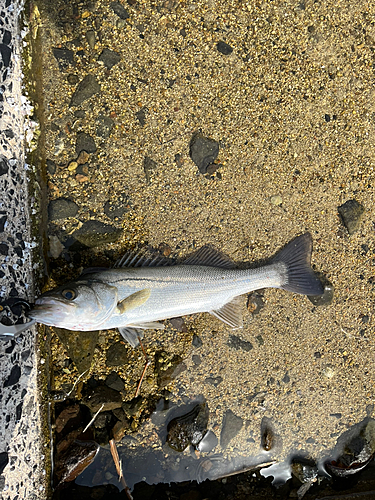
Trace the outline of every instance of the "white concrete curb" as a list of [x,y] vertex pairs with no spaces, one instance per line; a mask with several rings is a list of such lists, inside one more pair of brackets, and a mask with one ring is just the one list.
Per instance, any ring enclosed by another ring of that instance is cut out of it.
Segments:
[[[24,5],[24,0],[0,0],[0,205],[0,302],[14,295],[33,300],[32,255],[31,227],[28,194],[27,166],[25,159],[25,149],[27,135],[32,135],[27,117],[31,108],[22,93],[22,53],[23,41],[20,29],[20,19]],[[45,498],[45,473],[43,469],[42,430],[37,381],[37,361],[35,345],[36,328],[33,327],[20,335],[16,340],[0,341],[0,473],[0,490],[3,499],[38,499]]]

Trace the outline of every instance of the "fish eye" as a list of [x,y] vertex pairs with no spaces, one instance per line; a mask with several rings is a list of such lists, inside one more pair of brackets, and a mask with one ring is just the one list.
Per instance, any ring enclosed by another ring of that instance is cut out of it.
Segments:
[[65,289],[67,290],[63,290],[62,295],[65,299],[69,300],[73,300],[76,296],[76,292],[74,290],[70,289]]

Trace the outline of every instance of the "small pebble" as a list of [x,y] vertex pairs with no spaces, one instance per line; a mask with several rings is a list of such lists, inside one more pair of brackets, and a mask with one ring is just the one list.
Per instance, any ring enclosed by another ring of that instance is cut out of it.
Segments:
[[276,206],[280,206],[281,205],[283,201],[281,196],[279,195],[275,195],[270,198],[271,205],[272,204]]
[[225,412],[223,419],[222,428],[220,439],[220,444],[222,449],[226,448],[231,440],[239,433],[243,426],[243,422],[242,418],[236,415],[230,409]]
[[80,183],[88,182],[89,181],[89,177],[85,175],[79,174],[78,173],[75,177],[76,180]]
[[212,139],[204,137],[200,132],[193,133],[190,143],[190,156],[192,160],[197,166],[200,173],[205,174],[207,173],[207,169],[210,164],[213,164],[218,155],[219,151],[219,143]]
[[95,94],[99,93],[101,91],[101,87],[96,78],[91,74],[87,74],[78,85],[71,99],[70,103],[70,107],[78,106],[91,97]]
[[106,66],[107,69],[110,69],[119,62],[121,58],[119,53],[116,52],[106,48],[104,48],[98,59],[98,61]]
[[69,217],[73,217],[77,214],[78,210],[78,205],[74,201],[64,198],[60,198],[53,200],[49,203],[48,208],[48,212],[49,220],[51,221],[68,218]]
[[87,151],[82,150],[79,154],[79,155],[76,161],[79,165],[87,163],[88,159],[89,161],[89,156],[90,156]]
[[70,172],[75,172],[76,168],[78,167],[78,163],[75,161],[73,161],[69,163],[68,167],[67,167]]
[[224,55],[229,55],[233,52],[233,48],[228,44],[222,41],[219,41],[216,46],[218,51]]
[[96,41],[95,32],[92,30],[90,30],[86,32],[86,39],[91,49],[94,49]]
[[338,207],[338,211],[344,224],[348,231],[349,235],[351,235],[359,229],[360,223],[365,209],[360,203],[353,199],[346,201],[343,205]]
[[110,6],[113,11],[120,19],[125,20],[129,18],[130,17],[128,12],[123,6],[120,2],[112,2],[110,5]]

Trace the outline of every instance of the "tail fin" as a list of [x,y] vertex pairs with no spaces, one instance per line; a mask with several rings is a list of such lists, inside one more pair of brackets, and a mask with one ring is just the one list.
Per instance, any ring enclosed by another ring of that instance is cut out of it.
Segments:
[[274,257],[271,263],[282,263],[286,266],[287,270],[286,282],[281,288],[295,293],[309,295],[319,295],[323,294],[324,289],[322,284],[313,271],[311,267],[312,238],[309,232],[297,237],[293,240]]

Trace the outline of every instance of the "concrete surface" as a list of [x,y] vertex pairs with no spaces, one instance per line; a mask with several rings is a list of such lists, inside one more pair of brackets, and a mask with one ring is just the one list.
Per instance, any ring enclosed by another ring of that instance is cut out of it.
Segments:
[[[21,36],[22,14],[24,5],[23,1],[1,0],[0,7],[2,23],[0,27],[1,59],[0,146],[0,219],[1,223],[0,240],[1,247],[0,264],[0,303],[9,298],[17,296],[32,300],[34,296],[33,277],[32,251],[36,244],[31,235],[30,217],[32,208],[28,201],[30,167],[26,164],[25,149],[33,134],[34,124],[28,119],[32,109],[23,95],[22,82],[23,78],[22,63],[23,40]],[[45,498],[44,448],[42,444],[41,406],[38,388],[38,374],[36,348],[36,329],[32,328],[21,334],[16,340],[0,341],[0,453],[1,461],[0,490],[3,499],[10,500],[19,498],[30,499]]]

